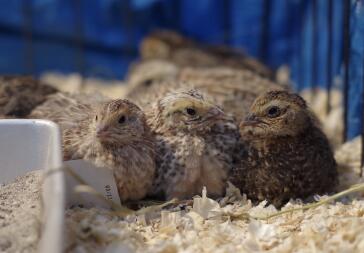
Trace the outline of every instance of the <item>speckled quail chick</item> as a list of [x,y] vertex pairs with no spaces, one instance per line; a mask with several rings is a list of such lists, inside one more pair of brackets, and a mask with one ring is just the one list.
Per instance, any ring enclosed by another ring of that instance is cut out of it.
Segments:
[[248,69],[259,75],[270,78],[273,78],[273,72],[268,67],[256,60],[243,54],[241,51],[224,46],[219,46],[203,45],[172,31],[164,30],[160,30],[150,33],[142,42],[140,48],[140,53],[143,59],[166,59],[171,61],[181,67],[189,66],[190,67],[202,67],[225,66],[240,69]]
[[157,142],[157,168],[156,177],[151,195],[162,197],[169,199],[173,198],[186,199],[201,193],[203,186],[206,186],[209,196],[214,197],[218,197],[223,195],[225,190],[228,173],[232,166],[232,153],[237,142],[238,134],[236,125],[224,115],[220,108],[209,102],[196,90],[181,90],[175,92],[169,93],[155,103],[153,107],[146,111],[148,122],[156,136]]
[[57,92],[57,89],[50,86],[42,83],[28,76],[0,76],[0,118],[23,118],[27,116],[36,106],[42,103],[46,100],[46,96],[53,93]]
[[241,142],[238,154],[236,159],[237,163],[229,177],[231,182],[235,185],[253,201],[260,201],[267,200],[278,208],[284,204],[292,198],[305,198],[315,194],[323,194],[333,191],[338,182],[338,177],[335,160],[327,138],[318,125],[316,118],[307,106],[305,101],[298,95],[284,91],[271,91],[262,95],[253,103],[248,116],[240,125]]
[[155,145],[153,137],[147,124],[144,113],[134,104],[127,100],[123,99],[110,100],[101,102],[100,97],[93,98],[91,95],[71,95],[58,93],[49,97],[46,102],[35,109],[29,117],[52,120],[58,124],[62,130],[64,158],[65,160],[74,159],[84,159],[92,162],[98,166],[112,168],[116,181],[120,197],[122,201],[131,200],[137,200],[143,198],[150,189],[153,181],[155,169]]

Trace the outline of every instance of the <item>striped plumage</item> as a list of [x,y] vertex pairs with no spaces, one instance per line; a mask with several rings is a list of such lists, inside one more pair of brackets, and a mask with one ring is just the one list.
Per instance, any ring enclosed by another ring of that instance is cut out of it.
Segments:
[[157,158],[156,158],[157,170],[153,190],[150,194],[168,199],[174,198],[185,199],[190,198],[195,195],[201,193],[203,186],[207,187],[209,195],[213,197],[218,197],[223,196],[225,190],[227,177],[229,171],[232,165],[232,153],[236,144],[238,133],[235,124],[227,118],[219,108],[206,100],[200,93],[195,90],[182,90],[170,93],[158,100],[146,113],[150,125],[153,131],[156,135],[157,147]]
[[22,118],[27,117],[30,112],[37,106],[44,102],[49,94],[57,92],[57,89],[54,88],[37,80],[36,80],[29,76],[0,76],[0,118]]
[[144,38],[140,46],[140,54],[143,59],[163,59],[168,60],[181,67],[209,67],[224,66],[239,69],[244,69],[249,70],[260,76],[272,79],[274,74],[273,71],[263,64],[255,59],[248,56],[239,50],[220,45],[219,46],[202,44],[185,37],[178,33],[166,30],[160,30],[153,32]]
[[295,94],[284,91],[271,91],[260,96],[251,107],[249,115],[240,125],[241,141],[239,151],[235,153],[236,157],[236,165],[229,177],[231,182],[250,198],[255,201],[267,200],[279,208],[291,198],[305,198],[317,194],[329,193],[334,190],[338,182],[335,160],[327,138],[320,128],[315,117],[311,112],[302,98]]
[[60,125],[62,132],[64,159],[83,159],[93,162],[96,166],[108,167],[113,170],[119,192],[120,197],[122,201],[142,199],[151,188],[155,170],[155,146],[153,137],[147,124],[144,113],[133,103],[125,99],[105,100],[101,96],[83,95],[58,94],[48,97],[46,102],[34,110],[30,116],[34,118],[50,119]]

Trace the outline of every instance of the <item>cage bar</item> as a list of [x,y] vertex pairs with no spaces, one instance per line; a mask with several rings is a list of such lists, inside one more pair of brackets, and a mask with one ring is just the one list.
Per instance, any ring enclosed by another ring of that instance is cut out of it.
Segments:
[[33,33],[33,20],[32,5],[32,1],[27,0],[23,0],[22,2],[22,6],[23,22],[24,22],[23,29],[23,33],[25,45],[24,54],[24,58],[26,73],[30,75],[34,75],[34,60]]
[[75,64],[76,68],[81,75],[81,87],[83,88],[84,84],[83,77],[85,74],[85,67],[84,39],[83,19],[83,15],[82,4],[81,0],[76,0],[72,2],[73,4],[74,11],[75,33],[75,43],[76,49],[75,60]]
[[136,54],[135,50],[133,48],[133,13],[130,6],[130,1],[128,0],[120,0],[120,7],[121,23],[120,32],[122,35],[123,33],[126,38],[126,44],[122,45],[123,49],[120,56],[122,58],[126,57],[124,53],[126,50],[127,54],[127,55],[131,55]]
[[333,20],[333,0],[328,0],[327,13],[327,28],[328,32],[327,39],[328,39],[327,50],[326,74],[327,78],[326,93],[327,91],[326,109],[326,113],[329,114],[331,110],[331,99],[332,79],[333,81],[332,74],[333,76],[332,67],[332,48],[333,46],[332,41],[333,35],[332,37],[333,31],[333,24],[332,26]]
[[260,46],[260,54],[259,54],[261,61],[266,63],[268,58],[269,38],[271,10],[271,1],[269,0],[264,0],[263,4],[263,8],[261,22]]
[[[175,24],[174,24],[176,29],[177,28],[180,27],[181,23],[181,1],[179,0],[175,0],[171,3],[173,3],[173,9]],[[228,0],[223,1],[226,2],[228,2]]]
[[312,11],[311,9],[312,15],[312,47],[311,64],[312,68],[311,79],[311,88],[315,95],[315,87],[317,83],[317,67],[318,43],[318,31],[317,12],[317,0],[312,0]]
[[344,75],[343,98],[344,109],[343,120],[344,129],[343,127],[343,142],[347,141],[348,120],[347,121],[348,115],[348,99],[349,81],[350,47],[351,43],[350,36],[350,12],[351,2],[350,0],[346,0],[344,1],[344,5],[343,12],[344,10],[343,31],[343,53]]
[[362,94],[361,107],[362,111],[361,124],[361,160],[360,173],[360,177],[363,177],[364,156],[364,60],[363,58],[362,69],[363,67],[362,78]]
[[226,0],[224,1],[223,2],[223,40],[225,44],[229,44],[231,41],[231,22],[230,17],[231,19],[230,10],[231,5],[230,0]]
[[[301,29],[299,32],[299,40],[298,38],[299,47],[298,52],[299,50],[298,59],[298,76],[297,80],[298,80],[297,90],[300,91],[303,86],[304,88],[304,73],[303,75],[305,65],[304,58],[304,40],[305,36],[303,26],[304,28],[305,18],[305,12],[306,10],[304,1],[303,0],[300,4],[300,9],[302,10],[300,13],[300,23]],[[290,0],[286,0],[288,1]]]

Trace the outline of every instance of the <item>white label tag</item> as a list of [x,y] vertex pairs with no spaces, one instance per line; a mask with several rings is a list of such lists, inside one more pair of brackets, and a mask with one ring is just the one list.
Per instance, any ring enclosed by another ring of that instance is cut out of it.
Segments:
[[109,200],[120,205],[120,199],[112,170],[104,167],[98,167],[87,161],[83,160],[70,160],[63,163],[75,174],[85,182],[89,186],[99,194],[91,193],[93,192],[83,191],[79,192],[74,190],[85,188],[80,185],[82,185],[71,173],[67,172],[65,173],[66,183],[66,207],[77,205],[82,205],[88,208],[96,206],[101,207],[108,208],[111,206]]

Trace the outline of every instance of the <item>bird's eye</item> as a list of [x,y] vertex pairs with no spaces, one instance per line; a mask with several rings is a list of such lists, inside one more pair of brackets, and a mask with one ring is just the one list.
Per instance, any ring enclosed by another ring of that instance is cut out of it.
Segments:
[[96,122],[98,120],[98,116],[96,114],[95,118]]
[[196,110],[192,108],[187,108],[186,110],[187,114],[190,114],[188,115],[194,116],[196,114]]
[[118,124],[123,124],[125,122],[126,118],[124,115],[120,117],[118,121],[120,123]]
[[273,106],[269,108],[267,112],[268,117],[272,117],[270,118],[276,117],[280,115],[280,110],[277,106]]
[[148,87],[152,85],[153,81],[152,79],[148,79],[144,81],[143,84],[145,87]]

